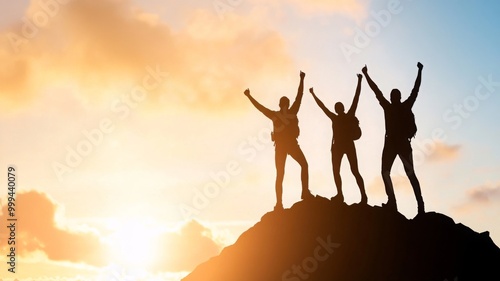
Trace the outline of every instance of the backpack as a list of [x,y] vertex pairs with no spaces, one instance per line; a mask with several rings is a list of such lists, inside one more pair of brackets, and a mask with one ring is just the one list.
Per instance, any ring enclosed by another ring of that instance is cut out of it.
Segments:
[[341,121],[342,125],[341,124],[343,132],[341,133],[345,135],[345,139],[354,140],[358,140],[361,136],[362,134],[361,129],[359,125],[359,121],[357,117],[353,115],[345,114],[347,115],[344,115]]
[[349,131],[348,132],[349,135],[352,140],[357,140],[361,137],[362,133],[361,129],[359,125],[359,120],[356,116],[352,115],[354,116],[349,116],[346,121],[347,121],[348,125],[347,127]]
[[411,109],[406,109],[408,110],[402,110],[399,115],[398,117],[400,122],[402,126],[403,135],[407,138],[410,139],[415,137],[417,130],[416,122],[415,121],[415,117]]

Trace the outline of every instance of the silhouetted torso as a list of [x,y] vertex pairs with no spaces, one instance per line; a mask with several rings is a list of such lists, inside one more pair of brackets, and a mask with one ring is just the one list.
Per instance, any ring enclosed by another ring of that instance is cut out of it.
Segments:
[[385,135],[388,140],[396,142],[404,141],[408,141],[409,137],[409,131],[411,129],[406,121],[402,116],[406,116],[411,113],[411,109],[415,101],[415,97],[410,96],[407,100],[401,103],[389,103],[388,101],[384,101],[380,102],[380,103],[384,110],[385,120],[385,127],[386,131]]
[[298,120],[297,115],[290,112],[284,114],[279,111],[272,111],[273,115],[270,119],[272,120],[273,124],[273,137],[276,145],[282,145],[290,143],[297,143],[297,138],[300,132],[298,125]]
[[332,121],[332,126],[333,134],[332,143],[339,146],[343,146],[355,143],[350,134],[350,126],[348,118],[354,118],[354,113],[348,113],[344,114],[333,115],[329,116]]

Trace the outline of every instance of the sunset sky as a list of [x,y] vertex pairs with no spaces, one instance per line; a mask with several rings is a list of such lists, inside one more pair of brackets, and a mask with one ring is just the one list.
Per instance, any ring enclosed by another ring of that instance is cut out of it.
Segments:
[[[413,144],[416,173],[420,181],[427,210],[443,213],[479,232],[488,231],[496,244],[500,245],[500,138],[498,121],[500,117],[500,2],[492,0],[482,1],[480,6],[473,1],[379,0],[202,0],[172,1],[148,0],[22,0],[0,2],[0,134],[1,204],[0,230],[0,278],[25,280],[62,277],[66,280],[178,280],[200,263],[216,255],[275,206],[274,146],[270,139],[271,122],[252,106],[242,92],[248,87],[256,99],[269,108],[277,111],[279,98],[284,95],[294,100],[301,70],[306,73],[304,98],[298,115],[301,133],[298,141],[309,163],[311,193],[330,198],[336,194],[330,160],[331,123],[308,93],[310,86],[330,109],[338,100],[350,107],[357,80],[356,76],[364,65],[387,98],[391,89],[400,88],[404,99],[410,94],[417,72],[417,61],[424,65],[420,94],[413,108],[419,130]],[[379,205],[387,200],[380,174],[384,129],[383,111],[364,79],[357,114],[364,135],[356,143],[360,171],[366,184],[369,205]],[[6,230],[7,167],[16,167],[17,185],[17,274],[8,273],[5,263],[7,251]],[[408,219],[416,216],[417,206],[411,187],[398,159],[391,173],[400,210]],[[284,208],[300,200],[300,167],[290,157],[287,162],[284,185]],[[347,204],[359,202],[360,194],[345,158],[341,170]]]

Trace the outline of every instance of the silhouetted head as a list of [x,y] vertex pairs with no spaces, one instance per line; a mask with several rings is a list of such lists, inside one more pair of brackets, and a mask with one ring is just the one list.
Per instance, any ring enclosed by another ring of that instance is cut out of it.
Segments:
[[290,108],[289,107],[290,102],[288,98],[284,96],[282,97],[281,98],[279,102],[279,106],[281,110],[286,109]]
[[343,114],[345,110],[344,106],[341,102],[337,102],[334,107],[337,114]]
[[397,89],[393,89],[391,92],[390,97],[392,105],[393,104],[397,103],[401,103],[401,92]]

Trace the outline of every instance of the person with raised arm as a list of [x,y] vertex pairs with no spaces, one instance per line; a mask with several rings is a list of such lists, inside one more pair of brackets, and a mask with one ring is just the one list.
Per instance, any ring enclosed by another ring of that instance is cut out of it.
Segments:
[[404,169],[412,185],[418,205],[418,214],[425,213],[424,203],[419,182],[415,173],[412,155],[411,139],[415,136],[417,130],[412,109],[418,95],[421,83],[421,79],[423,66],[420,62],[417,63],[418,73],[414,86],[409,97],[403,102],[401,102],[401,92],[397,89],[393,89],[390,94],[390,103],[384,96],[378,87],[369,76],[366,64],[362,70],[370,87],[373,91],[384,111],[385,123],[385,138],[382,156],[382,166],[381,171],[388,199],[387,203],[382,205],[392,210],[397,211],[397,205],[393,186],[390,175],[391,169],[397,155],[404,165]]
[[342,180],[340,174],[341,161],[344,155],[347,155],[351,170],[355,178],[361,194],[361,204],[367,204],[367,197],[363,179],[359,171],[356,150],[354,140],[359,139],[361,132],[359,128],[359,122],[355,115],[360,95],[361,90],[362,74],[357,74],[358,79],[356,91],[351,105],[347,113],[345,113],[344,105],[339,101],[334,106],[336,114],[330,111],[316,95],[313,88],[310,88],[310,92],[318,105],[331,120],[333,133],[331,148],[331,157],[334,179],[337,190],[337,195],[331,199],[336,202],[344,202],[342,187]]
[[290,100],[285,96],[281,97],[279,104],[280,110],[273,111],[265,107],[252,97],[249,89],[245,89],[244,93],[255,107],[273,122],[273,130],[271,137],[274,142],[275,148],[275,152],[276,180],[275,184],[276,196],[276,203],[275,210],[279,210],[283,209],[282,200],[283,182],[287,155],[289,155],[298,162],[301,168],[302,193],[301,196],[302,199],[309,199],[313,197],[309,190],[308,183],[308,163],[297,141],[300,131],[299,132],[297,113],[298,113],[303,95],[305,73],[300,71],[300,81],[296,97],[290,108]]

